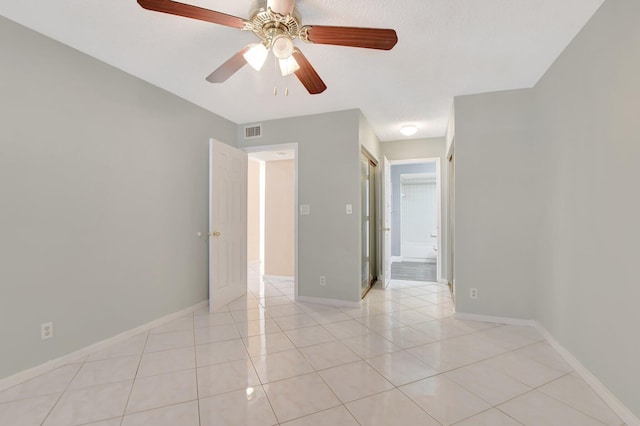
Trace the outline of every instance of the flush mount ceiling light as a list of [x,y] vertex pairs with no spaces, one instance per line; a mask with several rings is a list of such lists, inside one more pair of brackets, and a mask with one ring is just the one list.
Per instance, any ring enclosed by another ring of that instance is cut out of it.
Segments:
[[405,136],[412,136],[416,134],[417,132],[417,127],[418,126],[410,124],[412,125],[404,125],[400,128],[400,132]]

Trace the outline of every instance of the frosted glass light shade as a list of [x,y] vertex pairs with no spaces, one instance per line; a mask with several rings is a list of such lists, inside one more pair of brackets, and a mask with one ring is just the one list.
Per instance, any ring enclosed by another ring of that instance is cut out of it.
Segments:
[[257,43],[252,45],[248,51],[243,54],[243,56],[249,65],[258,71],[261,69],[265,62],[268,54],[267,48],[261,43]]
[[288,37],[283,35],[279,35],[274,38],[271,44],[271,48],[273,53],[276,58],[281,59],[289,58],[294,51],[294,45],[293,41]]
[[286,76],[291,74],[300,69],[299,65],[293,56],[289,56],[288,58],[283,59],[279,59],[279,63],[282,76]]
[[405,125],[400,128],[400,132],[405,136],[412,136],[416,134],[417,132],[417,127],[414,125]]

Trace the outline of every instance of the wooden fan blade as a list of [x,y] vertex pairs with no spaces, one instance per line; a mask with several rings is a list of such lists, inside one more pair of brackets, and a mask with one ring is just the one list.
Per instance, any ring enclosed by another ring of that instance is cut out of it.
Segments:
[[327,87],[313,67],[300,50],[296,48],[292,55],[300,67],[295,73],[300,82],[303,84],[310,94],[318,94],[324,92]]
[[249,50],[249,45],[243,49],[235,54],[228,60],[211,73],[207,78],[205,79],[211,83],[221,83],[227,80],[231,76],[241,69],[246,63],[244,56],[243,56],[245,52]]
[[318,44],[324,44],[366,48],[374,49],[389,50],[395,46],[398,40],[395,30],[391,29],[362,28],[356,27],[321,26],[309,26],[307,31],[308,41]]
[[292,13],[294,8],[295,0],[267,0],[267,7],[271,9],[272,11],[286,16]]
[[190,18],[209,22],[235,28],[242,29],[244,26],[244,20],[241,18],[187,4],[177,2],[170,0],[138,0],[138,3],[144,8],[149,10],[171,14]]

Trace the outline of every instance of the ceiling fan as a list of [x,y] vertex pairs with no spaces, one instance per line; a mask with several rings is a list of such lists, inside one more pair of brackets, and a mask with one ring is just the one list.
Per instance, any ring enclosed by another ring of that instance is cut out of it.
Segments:
[[270,49],[279,62],[281,72],[283,76],[294,74],[311,95],[322,93],[327,87],[308,60],[292,42],[297,38],[310,43],[388,50],[392,49],[397,42],[396,32],[392,29],[386,29],[332,26],[301,26],[301,17],[295,5],[295,0],[258,0],[252,9],[249,20],[203,8],[170,0],[137,0],[140,5],[146,9],[195,19],[253,32],[261,42],[248,45],[234,55],[209,75],[206,80],[212,83],[222,83],[248,63],[257,70],[263,66]]

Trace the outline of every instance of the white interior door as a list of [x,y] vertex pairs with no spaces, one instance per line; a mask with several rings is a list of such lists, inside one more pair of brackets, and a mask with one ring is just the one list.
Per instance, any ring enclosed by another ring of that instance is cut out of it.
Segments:
[[218,141],[210,140],[210,170],[209,277],[209,305],[212,312],[246,293],[247,289],[247,168],[248,159],[246,153]]
[[383,217],[383,228],[381,233],[383,241],[383,265],[384,287],[388,286],[391,278],[391,237],[390,233],[391,227],[391,214],[392,206],[391,191],[392,187],[391,178],[391,166],[389,160],[385,157],[383,157],[383,176],[382,183]]

